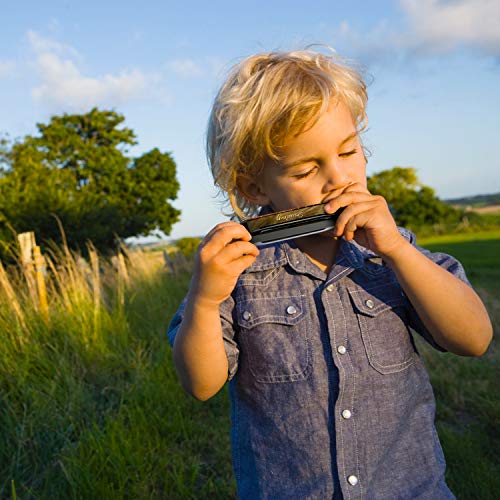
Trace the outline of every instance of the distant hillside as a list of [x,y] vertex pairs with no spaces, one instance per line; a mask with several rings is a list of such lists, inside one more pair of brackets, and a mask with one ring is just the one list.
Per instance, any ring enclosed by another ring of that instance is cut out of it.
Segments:
[[484,194],[467,197],[451,199],[443,200],[448,204],[456,206],[469,207],[484,207],[492,205],[500,205],[500,192],[493,194]]

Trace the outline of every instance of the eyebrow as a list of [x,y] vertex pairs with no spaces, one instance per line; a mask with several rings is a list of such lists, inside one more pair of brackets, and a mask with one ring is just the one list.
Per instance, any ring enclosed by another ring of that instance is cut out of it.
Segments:
[[[315,156],[311,156],[311,157],[300,158],[291,162],[282,164],[283,167],[287,169],[296,166],[300,164],[316,161],[316,157]],[[343,139],[339,145],[339,148],[343,146],[354,138],[358,136],[358,132],[356,131],[347,136],[345,139]]]

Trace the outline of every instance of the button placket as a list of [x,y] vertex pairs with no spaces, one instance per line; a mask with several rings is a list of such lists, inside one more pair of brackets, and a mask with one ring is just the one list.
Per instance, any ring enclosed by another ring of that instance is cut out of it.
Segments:
[[[345,452],[338,461],[339,472],[341,469],[348,488],[356,486],[359,482],[358,477],[351,472],[358,472],[355,467],[357,459],[357,437],[354,428],[353,411],[348,409],[352,402],[353,381],[352,374],[353,367],[349,356],[343,356],[348,353],[347,342],[347,331],[341,327],[347,324],[341,292],[343,287],[335,283],[331,283],[323,289],[324,291],[325,306],[332,315],[331,322],[336,324],[339,328],[329,327],[330,338],[334,347],[338,354],[336,363],[339,368],[340,385],[343,386],[342,397],[336,402],[336,421],[338,425]],[[338,307],[333,307],[331,296],[326,292],[335,292],[335,298],[341,302]],[[373,301],[372,307],[376,307]]]

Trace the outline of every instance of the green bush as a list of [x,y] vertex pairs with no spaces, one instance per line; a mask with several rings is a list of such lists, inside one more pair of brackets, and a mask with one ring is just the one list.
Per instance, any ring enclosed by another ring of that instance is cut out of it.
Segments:
[[201,239],[197,237],[185,237],[177,240],[176,245],[178,249],[184,256],[189,257],[193,255],[196,251],[198,247],[201,242]]

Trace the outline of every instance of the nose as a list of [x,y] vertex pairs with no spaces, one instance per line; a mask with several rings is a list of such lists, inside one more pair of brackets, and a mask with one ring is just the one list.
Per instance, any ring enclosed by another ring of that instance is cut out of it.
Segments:
[[331,159],[328,163],[324,164],[324,180],[323,191],[326,193],[336,190],[343,187],[352,181],[350,175],[345,166],[340,165],[338,159]]

